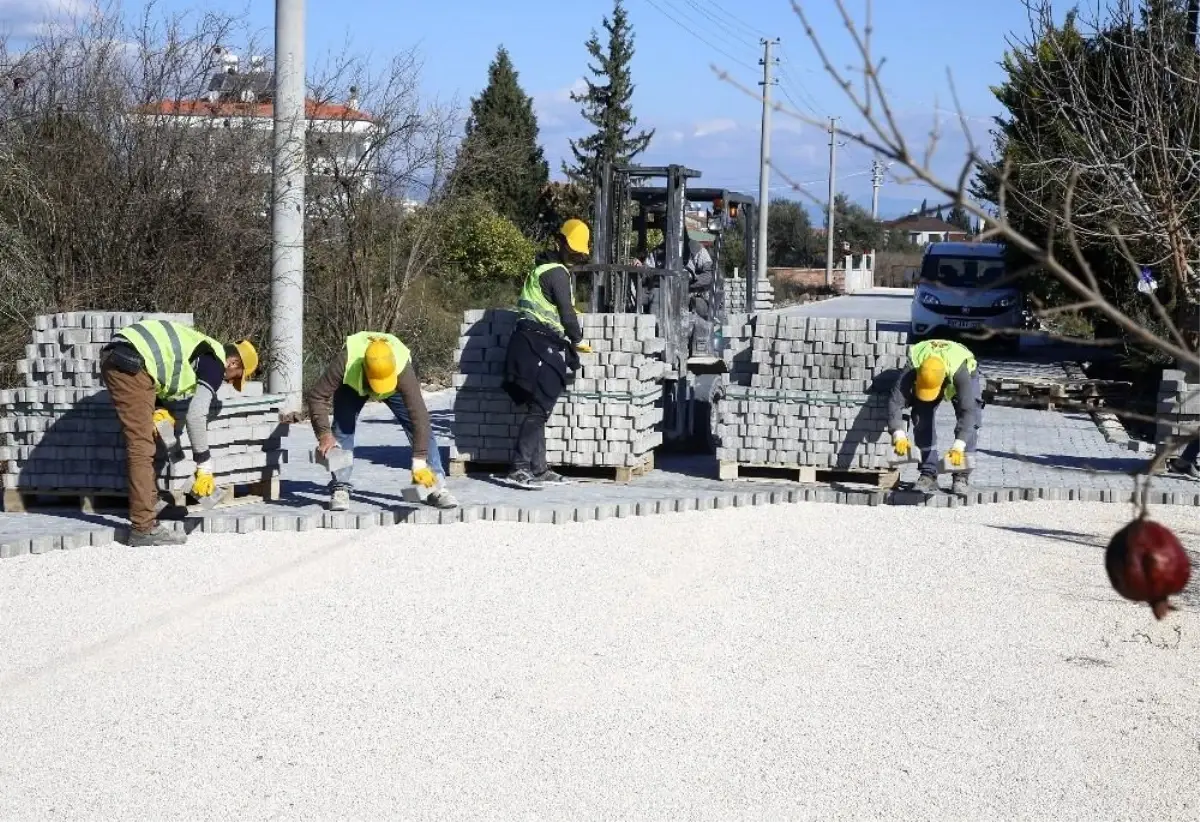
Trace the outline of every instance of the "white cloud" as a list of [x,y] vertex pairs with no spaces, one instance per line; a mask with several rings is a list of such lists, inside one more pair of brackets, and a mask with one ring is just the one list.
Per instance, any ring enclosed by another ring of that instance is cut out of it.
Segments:
[[579,104],[571,100],[572,95],[579,95],[586,91],[587,87],[584,78],[578,78],[570,85],[551,91],[538,92],[532,95],[534,110],[538,120],[539,128],[553,130],[562,129],[579,121]]
[[721,118],[707,121],[696,124],[692,134],[692,138],[700,138],[739,129],[737,121],[727,118]]
[[67,22],[94,15],[97,11],[97,4],[91,0],[0,0],[0,28],[4,33],[17,38],[31,37],[47,33]]

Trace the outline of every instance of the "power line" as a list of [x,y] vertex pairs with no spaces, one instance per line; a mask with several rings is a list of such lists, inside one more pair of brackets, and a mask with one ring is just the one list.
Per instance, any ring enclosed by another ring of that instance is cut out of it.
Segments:
[[[712,23],[721,28],[723,33],[738,40],[747,46],[756,48],[758,44],[758,38],[748,36],[730,28],[731,20],[722,18],[700,4],[695,0],[679,0],[690,9],[706,18]],[[659,0],[670,5],[671,0]]]
[[756,70],[754,66],[735,56],[683,23],[675,16],[665,10],[654,0],[646,0],[647,3],[665,17],[704,44],[741,66],[752,71]]

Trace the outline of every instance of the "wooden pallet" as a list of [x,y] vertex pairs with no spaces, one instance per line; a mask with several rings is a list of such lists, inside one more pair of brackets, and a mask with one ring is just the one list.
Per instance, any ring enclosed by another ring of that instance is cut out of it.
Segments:
[[[654,456],[652,452],[644,458],[642,463],[636,466],[586,466],[560,465],[550,466],[552,470],[564,476],[605,480],[621,483],[627,483],[654,470]],[[462,477],[472,474],[506,474],[511,468],[510,463],[487,462],[455,459],[450,461],[448,473],[449,477]]]
[[[128,510],[128,495],[123,491],[88,489],[68,489],[46,490],[4,489],[3,513],[23,513],[36,509],[72,508],[82,513],[124,512]],[[280,478],[276,472],[257,482],[246,485],[218,487],[217,492],[222,498],[213,508],[224,508],[260,502],[278,501],[281,497]],[[188,504],[187,495],[180,491],[169,492],[159,491],[159,498],[178,508],[186,508],[190,514],[208,510],[197,504]]]
[[880,488],[893,488],[899,480],[899,472],[894,470],[859,470],[819,469],[812,466],[747,464],[734,462],[721,462],[719,466],[719,479],[724,480],[751,479],[780,479],[804,484],[823,483],[862,484]]

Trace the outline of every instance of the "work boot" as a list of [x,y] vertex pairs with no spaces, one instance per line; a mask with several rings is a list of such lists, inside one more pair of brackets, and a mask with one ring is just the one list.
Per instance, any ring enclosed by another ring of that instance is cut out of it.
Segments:
[[182,532],[177,532],[170,529],[158,522],[150,531],[146,532],[131,531],[128,540],[128,545],[132,547],[150,547],[174,545],[181,545],[187,543],[187,535]]
[[444,488],[439,488],[430,492],[425,500],[426,504],[441,509],[452,509],[458,507],[459,504],[457,500],[449,490]]
[[528,469],[517,469],[512,471],[507,475],[506,480],[509,484],[528,490],[539,490],[544,486]]
[[929,475],[921,474],[914,484],[913,490],[917,492],[929,494],[935,493],[940,490],[938,484],[937,477],[933,475]]
[[970,490],[969,475],[966,473],[957,473],[953,475],[951,493],[960,496],[964,496],[968,494]]
[[350,489],[343,486],[333,488],[330,496],[329,511],[347,511],[350,506]]
[[559,485],[568,483],[567,478],[548,468],[547,470],[535,476],[535,480],[544,485]]

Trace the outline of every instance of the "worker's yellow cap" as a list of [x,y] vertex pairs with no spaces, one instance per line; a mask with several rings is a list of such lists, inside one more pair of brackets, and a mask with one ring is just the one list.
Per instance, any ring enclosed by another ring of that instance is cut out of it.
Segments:
[[368,386],[374,394],[394,394],[398,382],[397,365],[393,349],[386,339],[380,338],[375,338],[368,344],[364,357],[364,370]]
[[240,393],[245,383],[253,377],[259,365],[259,356],[257,350],[249,340],[243,340],[233,345],[242,363],[242,373],[240,377],[232,382],[233,386]]
[[573,218],[564,222],[559,232],[564,238],[569,248],[577,253],[586,255],[590,253],[590,228],[581,220]]
[[917,400],[923,402],[931,402],[941,397],[946,375],[946,367],[944,361],[936,355],[931,355],[922,362],[917,371],[915,394]]

